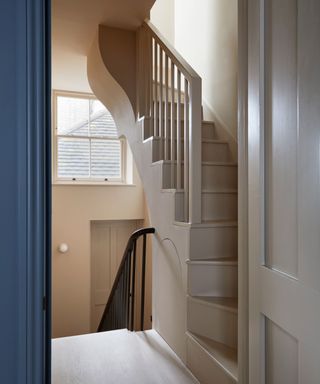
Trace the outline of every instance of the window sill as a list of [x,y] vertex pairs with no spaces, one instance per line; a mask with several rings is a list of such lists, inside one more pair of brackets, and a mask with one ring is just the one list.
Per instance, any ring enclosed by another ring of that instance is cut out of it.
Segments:
[[120,182],[99,182],[79,181],[55,181],[51,183],[53,187],[58,186],[86,186],[107,187],[134,187],[137,185],[135,184]]

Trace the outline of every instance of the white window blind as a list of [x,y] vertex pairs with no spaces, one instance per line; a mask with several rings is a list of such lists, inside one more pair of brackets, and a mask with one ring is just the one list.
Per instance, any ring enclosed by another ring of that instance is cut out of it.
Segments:
[[123,142],[118,137],[115,123],[109,111],[97,100],[92,98],[61,95],[56,95],[56,178],[61,181],[65,180],[112,181],[121,181],[123,178],[122,161],[123,151]]

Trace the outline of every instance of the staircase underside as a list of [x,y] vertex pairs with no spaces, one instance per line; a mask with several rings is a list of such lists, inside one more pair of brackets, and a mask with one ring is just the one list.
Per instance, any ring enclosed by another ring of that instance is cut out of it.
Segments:
[[133,333],[126,330],[115,331],[56,339],[52,340],[52,384],[100,384],[104,383],[113,384],[193,384],[198,382],[155,330]]

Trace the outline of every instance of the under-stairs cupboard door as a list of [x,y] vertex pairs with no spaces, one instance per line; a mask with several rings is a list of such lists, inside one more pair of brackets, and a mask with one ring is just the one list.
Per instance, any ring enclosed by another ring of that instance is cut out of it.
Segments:
[[249,0],[249,39],[248,136],[249,218],[249,384],[318,384],[320,380],[320,157],[320,52],[319,46],[320,28],[320,0]]

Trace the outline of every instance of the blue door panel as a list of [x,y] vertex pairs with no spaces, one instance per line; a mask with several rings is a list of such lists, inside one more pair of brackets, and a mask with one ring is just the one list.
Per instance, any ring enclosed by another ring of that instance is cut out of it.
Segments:
[[[50,2],[41,0],[0,0],[0,7],[0,134],[0,181],[0,309],[0,383],[11,384],[37,384],[48,382],[45,375],[49,372],[50,348],[50,289],[50,194],[50,53],[49,49],[50,45]],[[49,306],[47,311],[43,311],[43,296],[47,296]]]

